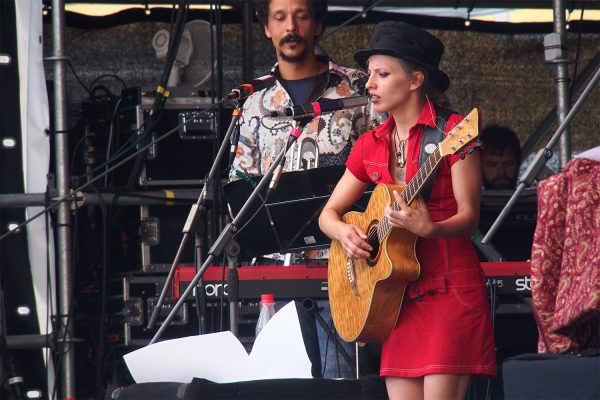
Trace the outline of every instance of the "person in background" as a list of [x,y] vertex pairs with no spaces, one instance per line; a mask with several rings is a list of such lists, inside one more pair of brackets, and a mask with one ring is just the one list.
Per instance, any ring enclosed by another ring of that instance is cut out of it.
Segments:
[[[315,51],[315,43],[325,29],[327,0],[260,0],[255,3],[257,17],[263,25],[265,36],[272,41],[277,63],[268,75],[276,77],[271,86],[250,95],[243,105],[239,141],[229,175],[231,182],[247,176],[256,176],[265,174],[280,152],[284,149],[292,127],[292,120],[266,117],[272,111],[288,107],[301,105],[323,99],[335,99],[354,96],[366,95],[365,84],[367,78],[365,72],[337,65],[331,60]],[[367,105],[326,114],[302,122],[303,127],[297,143],[313,143],[305,150],[294,152],[294,145],[287,154],[284,171],[296,170],[298,165],[303,169],[307,166],[324,167],[344,164],[357,137],[379,122],[378,116],[370,114]],[[326,329],[317,324],[323,378],[354,377],[356,372],[337,353],[333,338],[335,333],[327,300],[319,300],[317,304],[322,318],[329,325]],[[353,346],[345,345],[346,350],[352,356]],[[326,263],[326,255],[318,256],[322,263]],[[271,259],[281,255],[270,255]],[[320,261],[312,259],[312,263]]]
[[507,127],[498,125],[489,125],[483,129],[481,139],[483,146],[482,166],[483,180],[483,187],[486,189],[515,189],[516,185],[518,172],[521,161],[521,151],[519,139],[514,131]]
[[[469,236],[477,228],[481,187],[481,158],[476,150],[461,160],[461,154],[449,155],[442,160],[427,202],[419,195],[416,208],[408,207],[396,189],[392,194],[399,207],[386,206],[382,212],[391,228],[407,230],[417,236],[415,254],[420,265],[420,277],[407,287],[397,323],[382,345],[380,375],[385,378],[388,396],[392,399],[464,399],[471,376],[494,376],[496,372],[494,337],[483,276],[478,258]],[[386,21],[376,25],[369,48],[355,53],[354,57],[358,63],[368,69],[369,79],[366,85],[377,112],[391,114],[386,122],[358,139],[346,163],[346,170],[320,215],[320,227],[327,236],[338,241],[350,260],[366,259],[373,249],[364,230],[341,219],[371,183],[402,184],[411,180],[418,170],[422,139],[425,129],[436,129],[445,136],[463,117],[436,105],[431,99],[451,85],[448,76],[437,67],[445,48],[439,39],[425,31],[402,22]],[[445,128],[440,128],[438,113],[445,116]],[[398,249],[390,244],[388,251]]]
[[[315,42],[325,29],[324,21],[328,3],[324,0],[259,0],[256,4],[257,16],[263,25],[266,37],[271,40],[276,53],[277,63],[270,74],[276,77],[272,86],[254,93],[244,102],[237,153],[230,170],[230,180],[238,180],[240,173],[250,176],[263,175],[286,144],[292,125],[291,120],[264,117],[271,111],[312,102],[322,99],[335,99],[367,94],[364,85],[367,76],[361,71],[337,65],[326,57],[315,53]],[[305,139],[316,141],[319,152],[317,167],[343,165],[357,136],[379,123],[378,116],[370,114],[367,105],[322,115],[309,121],[304,127],[298,140],[301,144]],[[294,170],[295,160],[286,156],[286,170]]]

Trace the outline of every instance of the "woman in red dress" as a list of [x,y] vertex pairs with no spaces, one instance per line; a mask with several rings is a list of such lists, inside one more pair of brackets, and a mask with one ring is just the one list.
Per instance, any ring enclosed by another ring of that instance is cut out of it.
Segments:
[[[388,205],[383,213],[392,227],[408,230],[417,235],[416,254],[421,270],[419,279],[408,286],[396,326],[383,343],[380,374],[385,378],[389,399],[464,399],[471,376],[495,376],[496,368],[493,331],[482,271],[469,235],[477,228],[482,177],[480,156],[476,150],[461,160],[460,154],[445,157],[438,170],[427,202],[419,195],[416,208],[409,208],[395,190],[394,197],[399,206],[398,212]],[[445,47],[435,36],[405,23],[388,21],[377,24],[369,48],[355,53],[355,60],[370,72],[367,87],[376,111],[390,113],[386,123],[359,137],[347,162],[347,169],[320,215],[320,227],[329,237],[338,241],[350,259],[366,259],[371,249],[365,233],[360,228],[343,222],[341,218],[361,196],[370,183],[408,183],[418,170],[421,141],[425,127],[444,131],[444,138],[463,117],[447,110],[445,128],[436,117],[442,108],[430,100],[448,88],[450,83],[447,75],[437,68]]]

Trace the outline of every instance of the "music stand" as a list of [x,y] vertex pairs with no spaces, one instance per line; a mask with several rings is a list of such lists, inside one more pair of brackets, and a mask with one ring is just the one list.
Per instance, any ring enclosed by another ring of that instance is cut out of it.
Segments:
[[[283,253],[298,252],[304,250],[329,247],[330,239],[321,232],[318,225],[318,217],[335,186],[345,171],[345,166],[333,166],[313,169],[287,172],[282,174],[278,186],[266,203],[256,205],[249,215],[250,221],[244,221],[243,229],[238,232],[235,237],[241,248],[240,259],[247,259],[276,252]],[[227,184],[224,188],[224,192],[233,216],[237,214],[254,188],[252,182],[258,178],[243,179]],[[267,190],[262,193],[263,200]]]

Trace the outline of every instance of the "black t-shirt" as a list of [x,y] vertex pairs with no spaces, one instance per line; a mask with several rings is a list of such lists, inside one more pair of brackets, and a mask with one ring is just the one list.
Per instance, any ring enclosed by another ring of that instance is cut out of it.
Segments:
[[290,96],[292,100],[294,105],[301,105],[305,104],[308,100],[317,77],[315,75],[310,77],[304,78],[296,80],[287,80],[281,79],[281,82]]

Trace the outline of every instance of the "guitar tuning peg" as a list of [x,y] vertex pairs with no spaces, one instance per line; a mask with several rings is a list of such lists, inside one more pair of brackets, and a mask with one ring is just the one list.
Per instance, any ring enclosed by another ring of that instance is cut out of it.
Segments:
[[473,142],[473,145],[477,147],[483,146],[482,145],[482,144],[481,140],[475,140],[477,141]]
[[473,153],[474,149],[475,148],[471,147],[466,151],[470,154]]
[[467,155],[463,152],[462,154],[461,152],[461,160],[464,160],[466,156]]

